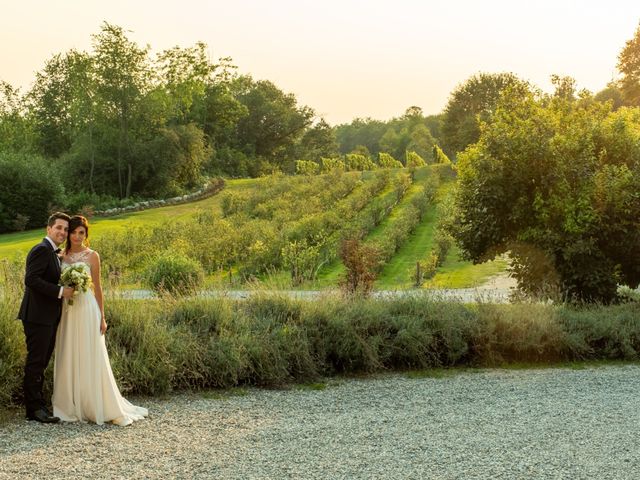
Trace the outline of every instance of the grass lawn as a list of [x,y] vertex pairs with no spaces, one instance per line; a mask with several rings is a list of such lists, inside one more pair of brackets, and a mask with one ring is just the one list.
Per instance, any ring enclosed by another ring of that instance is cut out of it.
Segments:
[[[218,213],[221,208],[221,195],[217,194],[208,198],[189,203],[157,208],[110,217],[95,217],[90,220],[91,225],[90,234],[92,238],[99,238],[117,231],[121,231],[133,226],[158,224],[166,220],[183,218],[193,214],[198,209],[204,209]],[[23,256],[46,235],[46,228],[34,230],[5,234],[0,235],[0,258],[12,258],[16,256]],[[237,180],[228,180],[223,191],[243,189],[252,186],[256,183],[256,179],[239,179]]]
[[437,207],[431,204],[426,210],[422,220],[408,240],[397,252],[391,260],[384,267],[376,283],[376,288],[410,288],[413,284],[412,276],[415,269],[416,262],[422,259],[430,252],[433,240],[435,230]]
[[475,265],[467,261],[461,260],[459,249],[454,245],[450,250],[443,264],[437,271],[435,276],[431,279],[424,283],[423,288],[467,288],[476,287],[484,283],[490,278],[505,271],[508,265],[507,259],[502,257],[486,263]]
[[[435,198],[435,202],[426,211],[423,218],[407,241],[386,265],[376,283],[376,288],[412,288],[414,284],[413,278],[417,262],[426,260],[430,254],[437,225],[437,205],[445,196],[449,194],[454,186],[454,182],[450,181],[440,185]],[[464,267],[467,263],[462,261],[458,268]]]

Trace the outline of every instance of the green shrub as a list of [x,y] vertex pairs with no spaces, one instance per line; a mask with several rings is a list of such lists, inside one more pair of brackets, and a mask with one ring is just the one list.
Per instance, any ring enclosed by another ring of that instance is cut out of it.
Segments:
[[202,267],[197,261],[182,255],[170,253],[165,253],[156,259],[150,262],[145,273],[145,278],[148,286],[158,293],[167,292],[175,294],[186,294],[194,291],[201,287],[204,281],[204,272]]
[[410,168],[421,167],[426,165],[425,160],[417,153],[413,151],[406,151],[406,167]]
[[7,405],[17,393],[22,383],[22,377],[24,362],[24,357],[26,352],[24,336],[22,330],[22,323],[16,320],[17,308],[17,302],[13,299],[3,294],[0,300],[0,405]]
[[315,175],[319,173],[320,169],[320,165],[314,161],[298,160],[296,162],[296,175]]
[[[493,366],[513,362],[551,362],[567,360],[604,359],[640,360],[640,303],[580,308],[539,304],[465,304],[439,301],[420,295],[383,300],[326,296],[316,301],[305,301],[263,293],[245,300],[235,301],[224,298],[187,298],[167,296],[160,300],[129,300],[106,298],[107,346],[116,380],[123,392],[157,395],[176,389],[231,387],[242,385],[280,385],[293,381],[302,382],[337,373],[355,374],[400,369],[460,366]],[[0,304],[0,406],[6,406],[20,399],[25,350],[21,324],[14,319],[20,297],[19,289],[6,290],[6,282]],[[50,367],[46,373],[45,391],[50,395],[52,372]]]
[[42,228],[46,223],[48,217],[53,209],[61,209],[64,202],[64,188],[59,173],[54,167],[52,163],[40,157],[23,154],[12,154],[5,152],[0,152],[0,233],[27,228]]
[[24,359],[26,352],[22,323],[16,319],[22,294],[22,280],[23,264],[3,259],[0,262],[0,406],[9,404],[17,394],[22,382]]
[[374,170],[376,168],[376,164],[368,157],[364,155],[356,153],[351,153],[345,155],[344,163],[347,170],[354,171]]
[[163,312],[173,306],[156,301],[108,299],[105,303],[105,315],[108,326],[107,341],[112,368],[122,393],[131,392],[150,394],[161,394],[170,391],[177,382],[175,378],[176,365],[181,359],[176,357],[177,349],[171,348],[173,343],[184,340],[184,336],[176,336],[164,320]]
[[321,166],[322,172],[343,171],[345,170],[345,164],[341,159],[337,158],[324,158],[324,156],[321,160]]
[[392,168],[401,168],[403,167],[402,163],[394,158],[389,154],[384,152],[380,152],[379,155],[378,163],[380,167],[385,169]]

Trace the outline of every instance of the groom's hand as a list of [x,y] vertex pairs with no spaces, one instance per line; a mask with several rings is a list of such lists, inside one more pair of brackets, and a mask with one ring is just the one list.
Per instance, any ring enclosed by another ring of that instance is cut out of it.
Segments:
[[70,287],[64,287],[62,296],[67,299],[72,298],[74,294],[75,289]]

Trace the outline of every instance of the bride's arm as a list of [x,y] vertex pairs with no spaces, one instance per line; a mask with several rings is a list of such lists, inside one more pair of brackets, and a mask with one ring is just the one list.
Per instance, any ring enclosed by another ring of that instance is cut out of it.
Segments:
[[90,258],[91,264],[91,270],[92,280],[94,288],[94,292],[101,314],[101,323],[100,328],[101,334],[105,334],[107,326],[104,313],[103,294],[101,286],[100,278],[101,274],[100,265],[100,259],[98,253],[94,251]]

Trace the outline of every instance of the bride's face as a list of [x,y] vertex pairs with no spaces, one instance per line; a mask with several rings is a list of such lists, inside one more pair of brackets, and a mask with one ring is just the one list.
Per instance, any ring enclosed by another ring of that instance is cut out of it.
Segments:
[[86,238],[86,229],[82,226],[80,226],[75,229],[69,234],[69,238],[72,247],[81,247]]

